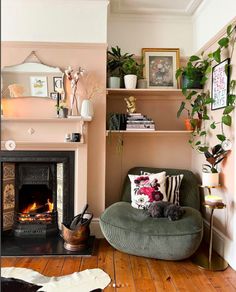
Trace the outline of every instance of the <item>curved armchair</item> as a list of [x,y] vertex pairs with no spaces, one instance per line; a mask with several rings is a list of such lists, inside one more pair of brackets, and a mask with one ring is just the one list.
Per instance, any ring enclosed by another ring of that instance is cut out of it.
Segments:
[[180,204],[185,209],[185,213],[181,219],[176,221],[170,221],[166,218],[153,218],[149,216],[142,210],[131,207],[131,184],[127,175],[123,186],[122,200],[109,206],[103,213],[100,218],[100,226],[105,237],[113,247],[123,252],[136,255],[167,260],[180,260],[190,257],[197,249],[201,243],[203,232],[203,222],[201,214],[199,211],[200,207],[200,200],[198,187],[196,178],[192,172],[187,170],[151,168],[145,167],[136,167],[129,170],[128,174],[140,174],[141,170],[146,172],[155,173],[165,171],[167,175],[171,175],[184,174],[180,189]]

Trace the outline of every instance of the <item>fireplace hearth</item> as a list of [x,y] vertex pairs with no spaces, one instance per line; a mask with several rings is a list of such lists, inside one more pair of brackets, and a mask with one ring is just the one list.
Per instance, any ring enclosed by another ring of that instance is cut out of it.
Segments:
[[1,164],[2,192],[3,193],[1,207],[2,212],[3,231],[11,230],[11,234],[18,238],[42,237],[57,236],[62,222],[68,222],[73,218],[74,200],[74,151],[13,151],[15,152],[2,151],[0,160]]

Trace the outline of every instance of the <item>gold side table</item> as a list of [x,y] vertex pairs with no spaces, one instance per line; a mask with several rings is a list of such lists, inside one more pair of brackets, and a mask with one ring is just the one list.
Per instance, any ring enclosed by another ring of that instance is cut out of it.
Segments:
[[[200,248],[191,259],[193,263],[204,269],[210,270],[213,271],[220,271],[224,270],[228,267],[228,263],[221,257],[215,252],[212,250],[213,236],[213,214],[215,209],[223,209],[227,206],[222,202],[214,202],[206,201],[202,204],[211,210],[210,217],[210,235],[208,252],[205,248]],[[211,188],[213,187],[200,186],[208,189],[209,195],[211,195]]]

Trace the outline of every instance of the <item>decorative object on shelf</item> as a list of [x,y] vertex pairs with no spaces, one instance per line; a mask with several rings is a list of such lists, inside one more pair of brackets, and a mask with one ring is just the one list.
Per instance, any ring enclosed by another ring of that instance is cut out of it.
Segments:
[[107,51],[107,63],[108,83],[108,87],[111,88],[120,88],[123,77],[124,76],[122,67],[125,61],[126,61],[133,57],[133,54],[129,54],[127,53],[123,54],[122,55],[121,50],[117,45],[116,47],[112,47],[110,48],[112,49]]
[[143,78],[139,78],[141,79],[138,79],[137,84],[137,88],[139,89],[143,89],[147,88],[147,79]]
[[91,116],[91,119],[94,115],[93,105],[91,100],[89,99],[85,99],[82,101],[81,110],[81,116],[84,118],[90,118]]
[[127,111],[126,109],[127,113],[136,113],[136,98],[133,96],[129,96],[131,97],[125,98],[124,99],[126,103]]
[[126,114],[118,113],[109,113],[107,117],[107,129],[110,131],[117,131],[126,130]]
[[124,62],[122,66],[122,68],[124,75],[124,80],[125,88],[128,89],[135,89],[137,84],[137,80],[139,72],[143,69],[143,64],[140,65],[131,57],[125,61]]
[[227,106],[228,86],[229,66],[229,58],[216,65],[212,68],[212,95],[213,101],[211,105],[211,109],[214,110],[226,107]]
[[71,141],[74,142],[80,142],[81,136],[81,134],[79,133],[72,133],[71,136]]
[[55,77],[54,75],[53,80],[53,88],[54,92],[58,92],[62,90],[63,86],[63,77]]
[[155,125],[154,121],[146,116],[141,114],[142,113],[130,113],[127,115],[126,126],[126,130],[129,131],[155,131]]
[[[204,92],[204,89],[200,91],[193,90],[188,90],[186,83],[182,83],[182,92],[186,99],[186,101],[182,102],[177,114],[179,117],[188,102],[190,106],[191,110],[189,111],[192,125],[194,123],[195,115],[198,114],[198,118],[202,119],[201,129],[196,128],[191,134],[189,141],[191,147],[201,153],[203,153],[208,150],[209,146],[208,136],[210,137],[214,136],[214,130],[219,128],[218,132],[215,136],[222,143],[226,140],[228,140],[225,134],[224,127],[227,126],[231,126],[232,122],[232,112],[234,111],[236,99],[235,91],[236,85],[236,80],[232,79],[230,74],[232,65],[230,63],[233,54],[236,36],[236,31],[235,26],[229,25],[226,30],[226,34],[218,42],[218,48],[214,51],[206,54],[203,51],[200,56],[193,55],[189,59],[186,67],[179,68],[176,73],[176,79],[183,75],[188,73],[191,77],[191,83],[195,82],[198,74],[193,72],[198,68],[203,75],[200,82],[204,86],[210,75],[211,71],[219,68],[224,77],[224,96],[226,93],[226,89],[225,85],[226,77],[227,76],[229,87],[226,99],[224,99],[225,108],[220,118],[220,121],[215,121],[211,115],[209,115],[209,106],[212,105],[212,109],[215,109],[214,100],[214,96],[211,97],[208,90]],[[221,64],[221,59],[222,54],[225,54],[226,48],[231,57]],[[214,67],[215,63],[220,64]],[[223,71],[223,70],[229,74],[224,74]],[[214,90],[216,93],[216,88]]]
[[64,141],[66,142],[70,142],[71,140],[71,133],[70,135],[69,133],[65,135],[65,137]]
[[162,48],[142,48],[142,54],[145,66],[144,69],[144,75],[147,79],[147,88],[178,88],[178,82],[175,78],[175,74],[176,70],[179,66],[179,48],[160,49]]
[[66,103],[65,103],[61,101],[60,100],[60,95],[61,94],[57,93],[58,99],[57,97],[57,102],[56,106],[57,110],[57,117],[62,118],[67,118],[68,114],[68,109]]
[[80,67],[79,68],[78,70],[74,72],[74,71],[70,66],[66,71],[65,69],[65,74],[67,78],[70,82],[71,86],[70,101],[70,106],[69,115],[74,116],[78,116],[79,114],[79,102],[76,96],[76,94],[79,78],[83,75],[85,70]]
[[11,151],[15,150],[16,146],[16,142],[13,140],[8,140],[5,142],[5,146],[6,150]]
[[211,152],[208,150],[204,152],[206,159],[209,164],[203,164],[202,181],[202,185],[205,186],[210,186],[210,187],[219,185],[219,173],[217,168],[218,164],[224,160],[225,159],[228,152],[227,150],[224,150],[220,144],[218,144],[213,147]]

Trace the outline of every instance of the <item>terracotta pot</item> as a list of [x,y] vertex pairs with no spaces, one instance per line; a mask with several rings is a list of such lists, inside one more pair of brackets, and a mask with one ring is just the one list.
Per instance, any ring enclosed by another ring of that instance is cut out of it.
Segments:
[[202,128],[201,127],[202,120],[198,119],[194,119],[196,125],[194,128],[193,125],[191,123],[191,119],[185,119],[185,126],[186,130],[190,131],[194,131],[196,128],[198,129]]

